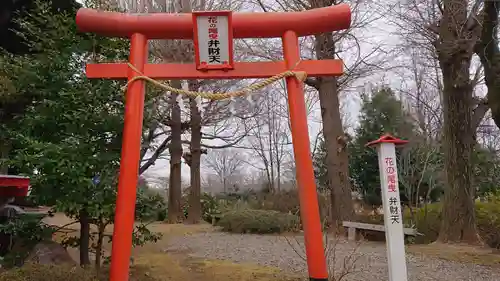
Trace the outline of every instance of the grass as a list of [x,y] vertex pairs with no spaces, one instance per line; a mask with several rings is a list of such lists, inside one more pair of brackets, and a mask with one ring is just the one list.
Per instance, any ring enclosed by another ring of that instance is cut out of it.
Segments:
[[227,261],[192,258],[182,254],[150,254],[138,256],[135,261],[136,265],[143,268],[147,267],[149,275],[153,276],[159,280],[178,281],[231,281],[235,280],[244,281],[302,281],[303,279],[299,277],[283,273],[278,268],[261,266],[247,263],[237,264]]

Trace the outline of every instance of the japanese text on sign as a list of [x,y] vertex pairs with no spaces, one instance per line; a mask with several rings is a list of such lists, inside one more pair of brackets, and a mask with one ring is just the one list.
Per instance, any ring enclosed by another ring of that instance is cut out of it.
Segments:
[[400,206],[399,201],[397,197],[390,197],[389,200],[389,208],[391,223],[393,224],[397,223],[398,225],[400,222],[400,209],[399,211]]
[[388,191],[391,192],[396,192],[397,175],[396,175],[395,171],[394,159],[389,157],[388,157],[383,160],[385,160],[387,177]]
[[209,16],[211,17],[208,17],[208,33],[209,37],[208,46],[208,51],[209,59],[208,63],[212,64],[213,63],[221,63],[221,58],[219,45],[220,45],[218,30],[217,24],[218,22],[217,17],[213,16]]

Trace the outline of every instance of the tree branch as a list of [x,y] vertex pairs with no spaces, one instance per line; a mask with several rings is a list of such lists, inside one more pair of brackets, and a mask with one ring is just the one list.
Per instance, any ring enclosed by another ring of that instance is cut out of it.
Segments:
[[154,165],[155,162],[160,156],[168,147],[168,143],[170,142],[171,138],[170,136],[165,139],[155,151],[152,156],[148,159],[146,163],[140,167],[139,171],[139,175],[143,174],[150,166]]
[[303,82],[307,85],[314,88],[314,89],[319,90],[319,85],[320,85],[319,81],[315,78],[308,78]]
[[477,106],[473,111],[472,120],[472,125],[475,132],[480,125],[484,117],[488,111],[489,109],[488,101],[485,99],[481,99],[483,100],[480,100]]

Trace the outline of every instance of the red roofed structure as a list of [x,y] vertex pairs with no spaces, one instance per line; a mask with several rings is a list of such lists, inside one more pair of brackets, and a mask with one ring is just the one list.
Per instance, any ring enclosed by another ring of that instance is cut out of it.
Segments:
[[23,197],[27,196],[30,182],[30,180],[28,177],[8,175],[0,175],[0,197]]
[[384,135],[378,139],[370,142],[365,145],[368,146],[373,146],[377,144],[384,143],[393,143],[396,145],[403,145],[408,143],[409,141],[404,140],[394,137],[393,136],[389,134],[386,134]]

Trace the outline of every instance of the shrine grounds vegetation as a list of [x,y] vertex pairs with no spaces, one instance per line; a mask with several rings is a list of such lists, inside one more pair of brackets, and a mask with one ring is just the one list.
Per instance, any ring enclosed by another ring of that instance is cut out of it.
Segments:
[[[491,196],[484,202],[475,202],[477,225],[479,234],[483,242],[490,247],[496,249],[500,249],[500,196]],[[406,226],[414,226],[423,236],[416,237],[414,242],[418,244],[427,244],[436,241],[439,234],[440,225],[442,220],[441,212],[442,204],[438,203],[433,203],[417,209],[411,214],[408,209],[405,210],[404,219]],[[361,222],[377,224],[383,224],[383,215],[371,215],[369,216],[357,216],[357,220]],[[377,235],[377,233],[372,233],[368,232],[365,236],[366,239],[379,241],[385,239],[385,235]]]
[[[291,232],[300,230],[300,225],[298,205],[284,203],[298,201],[298,194],[292,190],[284,193],[266,194],[258,194],[245,199],[223,200],[225,206],[216,207],[222,211],[221,218],[218,224],[224,231],[236,233],[257,233],[261,234]],[[425,244],[435,242],[438,236],[441,220],[441,211],[442,205],[438,203],[433,203],[413,210],[413,216],[410,212],[409,208],[405,208],[404,220],[405,226],[410,227],[414,226],[423,235],[416,238],[412,243]],[[500,196],[489,196],[482,202],[475,202],[478,230],[483,242],[491,248],[500,249]],[[357,214],[355,221],[376,224],[383,224],[383,215],[369,215]],[[384,233],[366,231],[363,236],[368,240],[381,241],[385,239]],[[324,214],[326,198],[320,200]]]
[[[174,281],[187,280],[226,281],[236,274],[240,276],[238,280],[267,281],[273,280],[282,281],[302,281],[296,276],[284,275],[274,268],[234,264],[230,262],[188,258],[181,253],[162,253],[150,251],[150,247],[156,249],[164,248],[166,244],[159,244],[168,241],[169,237],[184,235],[178,228],[183,225],[168,225],[157,222],[151,230],[163,232],[164,236],[162,240],[148,246],[137,255],[131,270],[131,281],[150,281],[169,280]],[[297,205],[284,203],[284,197],[291,202],[298,200],[296,191],[272,194],[262,193],[233,195],[232,199],[227,197],[222,198],[205,197],[210,203],[205,211],[208,221],[212,212],[219,212],[220,220],[218,224],[220,230],[235,233],[246,233],[267,234],[291,232],[300,230],[299,218],[294,212],[298,212]],[[96,281],[107,280],[108,268],[102,267],[98,277],[93,269],[83,269],[79,267],[60,265],[27,264],[22,267],[0,273],[0,281],[23,281],[27,280],[46,281],[67,280]],[[494,248],[500,248],[500,196],[491,196],[484,201],[476,203],[478,226],[479,231],[484,242]],[[439,231],[441,204],[435,203],[415,210],[412,216],[406,207],[405,218],[405,223],[408,227],[413,224],[424,236],[415,240],[414,243],[429,243],[435,241]],[[381,215],[358,215],[356,221],[375,223],[383,223]],[[367,240],[384,240],[383,236],[367,232],[363,234]]]
[[292,231],[296,230],[300,228],[299,219],[296,215],[270,210],[259,210],[246,209],[242,210],[236,210],[225,213],[218,224],[225,231],[237,233],[250,233],[259,234],[280,233]]

